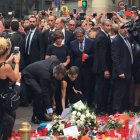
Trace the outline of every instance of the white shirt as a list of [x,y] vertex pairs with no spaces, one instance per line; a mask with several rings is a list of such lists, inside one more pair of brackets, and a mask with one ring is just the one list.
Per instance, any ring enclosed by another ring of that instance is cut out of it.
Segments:
[[107,37],[109,36],[108,33],[106,33],[101,27],[101,31],[104,32]]
[[49,32],[54,32],[55,30],[55,28],[51,29],[51,27]]
[[[30,31],[28,34],[27,38],[26,38],[26,44],[30,33],[32,34],[30,35],[30,40],[29,39],[28,56],[30,52],[30,46],[32,41],[33,36],[36,30],[36,28]],[[27,44],[26,45],[27,45]]]
[[64,36],[64,39],[62,40],[62,44],[65,44],[65,29],[64,28],[61,30]]
[[82,42],[83,49],[81,50],[80,48],[81,42],[79,42],[79,49],[82,53],[84,51],[85,45],[85,36]]

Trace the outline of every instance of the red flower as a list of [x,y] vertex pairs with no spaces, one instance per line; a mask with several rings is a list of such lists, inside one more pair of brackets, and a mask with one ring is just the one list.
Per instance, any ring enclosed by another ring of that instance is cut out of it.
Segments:
[[71,126],[71,123],[66,123],[65,126],[65,128],[67,128]]

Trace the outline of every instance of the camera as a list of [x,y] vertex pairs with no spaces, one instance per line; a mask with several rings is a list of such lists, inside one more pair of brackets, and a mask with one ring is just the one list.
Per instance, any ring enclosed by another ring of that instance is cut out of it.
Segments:
[[79,12],[79,19],[81,20],[85,20],[85,17],[86,13],[85,12],[81,12],[80,14]]
[[107,13],[107,18],[111,20],[113,16],[113,13]]
[[19,47],[17,46],[15,46],[13,52],[13,54],[18,54],[19,52]]
[[135,40],[139,45],[140,43],[140,18],[138,18],[135,22],[131,21],[128,22],[124,24],[121,28],[123,29],[124,28],[128,28],[128,31],[133,40]]
[[46,14],[47,13],[43,10],[42,9],[41,13],[44,17]]
[[131,9],[133,11],[137,11],[138,10],[137,6],[132,6]]

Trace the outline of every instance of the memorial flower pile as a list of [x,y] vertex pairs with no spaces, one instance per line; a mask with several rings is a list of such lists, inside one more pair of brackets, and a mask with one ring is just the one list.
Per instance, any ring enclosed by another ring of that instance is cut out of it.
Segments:
[[[70,106],[67,111],[67,109],[62,113],[61,117],[59,116],[54,116],[54,120],[51,122],[47,122],[41,123],[37,129],[38,130],[32,130],[27,133],[30,133],[30,139],[33,140],[139,140],[140,138],[140,113],[134,113],[130,111],[131,112],[121,114],[117,113],[113,115],[109,115],[107,114],[104,116],[99,115],[97,117],[94,112],[90,110],[86,104],[84,104],[80,101]],[[18,131],[19,132],[13,132],[9,140],[16,140],[20,139],[22,134]]]
[[81,101],[71,106],[71,111],[67,117],[67,119],[62,120],[57,117],[55,117],[54,121],[54,125],[53,125],[51,130],[50,131],[51,134],[54,135],[64,135],[64,131],[63,131],[64,129],[72,126],[76,126],[78,131],[79,135],[81,135],[81,136],[85,134],[89,131],[93,131],[96,124],[96,117],[95,113],[90,111],[90,109],[86,106],[88,105],[83,104]]

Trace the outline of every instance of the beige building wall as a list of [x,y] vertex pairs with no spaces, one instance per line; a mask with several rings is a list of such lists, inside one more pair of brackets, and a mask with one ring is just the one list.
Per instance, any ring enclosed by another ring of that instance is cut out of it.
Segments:
[[97,13],[106,12],[110,12],[114,10],[115,10],[115,6],[117,5],[113,4],[113,0],[92,0],[92,10],[91,8],[92,12],[99,12]]

